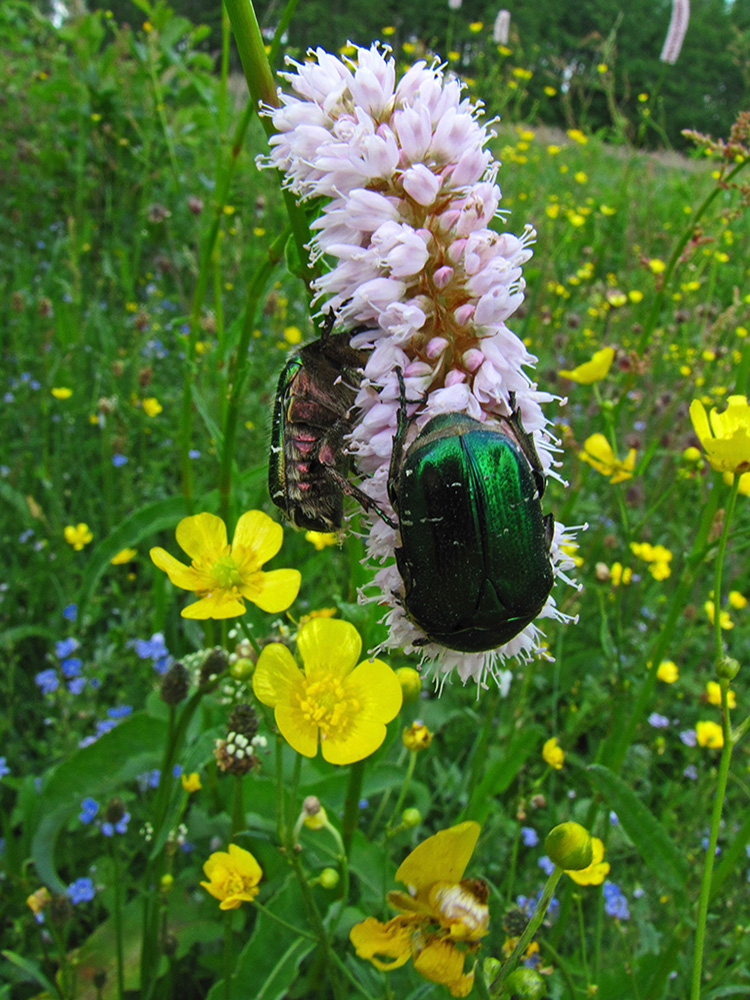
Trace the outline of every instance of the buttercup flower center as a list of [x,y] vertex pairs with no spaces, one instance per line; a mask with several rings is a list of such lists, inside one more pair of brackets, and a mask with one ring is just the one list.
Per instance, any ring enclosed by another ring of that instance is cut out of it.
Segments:
[[347,689],[345,683],[336,676],[329,675],[313,679],[305,678],[299,696],[299,707],[307,722],[318,727],[321,731],[322,738],[343,738],[351,727],[353,718],[360,712],[360,703]]
[[243,582],[240,570],[232,556],[228,554],[222,556],[214,563],[211,574],[217,587],[224,589],[239,588]]

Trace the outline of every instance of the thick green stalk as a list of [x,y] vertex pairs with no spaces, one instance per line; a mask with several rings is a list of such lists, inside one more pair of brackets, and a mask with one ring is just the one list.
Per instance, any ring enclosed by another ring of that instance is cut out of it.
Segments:
[[344,813],[342,824],[342,836],[344,848],[348,854],[355,829],[357,829],[360,811],[359,807],[366,760],[362,760],[350,765],[349,781],[346,794]]

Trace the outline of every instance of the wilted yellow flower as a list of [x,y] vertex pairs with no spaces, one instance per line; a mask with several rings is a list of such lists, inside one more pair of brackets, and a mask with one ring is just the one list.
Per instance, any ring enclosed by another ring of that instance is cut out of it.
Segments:
[[[715,681],[708,681],[706,685],[706,694],[708,703],[717,706],[721,706],[721,688],[719,683]],[[734,690],[729,689],[727,693],[727,704],[730,709],[736,708],[736,696]]]
[[696,728],[696,739],[699,746],[713,748],[722,748],[724,744],[724,739],[722,727],[714,721],[708,721],[704,720],[697,723]]
[[126,548],[119,551],[110,561],[110,565],[124,565],[133,561],[137,554],[137,550],[132,548]]
[[728,397],[726,410],[720,414],[714,407],[708,415],[702,402],[697,399],[690,404],[690,415],[694,429],[706,453],[709,462],[716,471],[732,473],[745,473],[750,471],[750,407],[745,396],[733,395]]
[[476,953],[480,940],[489,932],[488,888],[482,879],[462,879],[480,833],[479,823],[468,821],[437,833],[416,847],[397,870],[396,879],[407,886],[409,892],[395,891],[388,893],[388,903],[400,913],[385,924],[371,917],[352,927],[350,939],[359,957],[368,960],[380,970],[398,969],[412,958],[416,971],[429,980],[447,987],[453,997],[467,996],[474,984],[474,969],[464,973],[466,959]]
[[49,891],[46,887],[41,887],[27,897],[26,904],[31,910],[35,917],[38,917],[43,911],[46,905],[50,902],[51,898]]
[[545,742],[542,751],[543,758],[548,765],[557,770],[562,768],[565,758],[565,753],[560,747],[556,737],[552,737]]
[[[734,628],[734,624],[727,609],[720,610],[720,628],[724,630],[730,630]],[[704,609],[711,624],[715,624],[715,605],[713,600],[709,599],[704,604]]]
[[605,378],[609,372],[614,359],[615,353],[614,348],[606,347],[595,353],[591,359],[571,370],[560,370],[559,375],[581,384],[591,384]]
[[402,741],[405,747],[411,751],[419,751],[428,748],[432,741],[432,735],[427,726],[417,720],[409,727],[404,728],[402,735]]
[[605,848],[600,838],[592,837],[592,862],[587,868],[580,870],[565,870],[567,874],[579,885],[601,885],[610,870],[610,864],[604,861]]
[[184,790],[190,794],[194,793],[202,788],[202,784],[198,772],[192,772],[188,775],[183,773],[181,776],[181,783]]
[[155,565],[166,573],[176,587],[195,592],[200,599],[182,610],[182,617],[197,619],[225,619],[245,614],[245,600],[249,600],[266,612],[277,613],[289,607],[296,597],[301,583],[301,575],[297,569],[284,569],[262,572],[260,567],[279,552],[284,529],[261,511],[249,511],[239,518],[231,547],[227,542],[226,526],[220,518],[210,513],[203,513],[185,518],[179,522],[176,531],[177,542],[192,560],[190,567],[181,563],[162,548],[152,548],[149,552]]
[[298,630],[297,646],[305,668],[304,673],[298,668],[289,649],[281,643],[268,644],[261,651],[253,678],[253,689],[260,702],[274,709],[276,723],[284,739],[299,753],[308,757],[315,757],[320,742],[324,759],[335,764],[349,764],[369,756],[381,745],[386,735],[386,724],[396,716],[402,705],[402,690],[394,672],[386,663],[377,659],[358,662],[361,651],[361,639],[353,625],[342,620],[317,618],[308,622]]
[[657,670],[657,679],[663,682],[670,684],[676,682],[679,676],[679,670],[676,664],[670,660],[663,660],[660,664]]
[[93,540],[93,535],[87,524],[82,522],[75,525],[69,525],[64,528],[64,535],[65,541],[77,551],[81,550]]
[[53,387],[50,391],[54,398],[62,401],[71,397],[73,392],[72,388],[66,387]]
[[728,596],[729,606],[736,610],[741,610],[745,608],[748,602],[746,597],[741,592],[734,590],[730,590]]
[[622,482],[632,478],[636,460],[636,450],[631,448],[626,458],[622,460],[616,457],[608,440],[602,433],[596,433],[588,438],[584,443],[584,450],[578,454],[582,460],[592,465],[596,470],[610,479],[610,483],[614,484]]
[[227,852],[216,852],[210,855],[203,867],[204,873],[209,881],[201,881],[201,885],[215,898],[220,900],[220,909],[224,910],[237,909],[244,901],[252,901],[258,893],[258,884],[262,877],[262,870],[251,853],[236,845],[230,844]]
[[142,400],[142,407],[147,416],[151,417],[155,417],[163,411],[163,408],[156,397],[147,397]]

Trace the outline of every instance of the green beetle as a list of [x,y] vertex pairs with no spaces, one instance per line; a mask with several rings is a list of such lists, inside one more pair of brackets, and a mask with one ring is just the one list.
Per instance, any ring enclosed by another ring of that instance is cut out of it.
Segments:
[[530,435],[525,432],[511,397],[512,415],[501,425],[487,425],[461,413],[439,414],[427,423],[407,450],[404,446],[409,423],[400,371],[402,392],[398,426],[389,475],[389,497],[399,519],[401,546],[396,551],[397,566],[404,584],[403,608],[408,618],[425,633],[427,640],[466,653],[491,650],[511,640],[540,613],[555,582],[550,553],[554,522],[551,515],[542,515],[541,502],[545,482],[542,467]]

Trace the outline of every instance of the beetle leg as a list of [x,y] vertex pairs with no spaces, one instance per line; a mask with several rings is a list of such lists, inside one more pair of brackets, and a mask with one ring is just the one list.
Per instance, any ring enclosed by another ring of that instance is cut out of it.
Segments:
[[335,468],[325,466],[325,475],[342,493],[355,499],[366,512],[373,512],[392,528],[397,531],[398,526],[366,493],[353,484]]
[[554,535],[554,526],[555,522],[552,514],[549,514],[543,517],[543,520],[545,532],[545,538],[548,552],[549,552]]
[[544,496],[546,485],[546,479],[542,465],[537,452],[533,437],[524,428],[520,412],[516,405],[516,394],[512,390],[509,394],[509,406],[511,411],[508,417],[503,418],[509,425],[519,445],[530,465],[540,499]]

